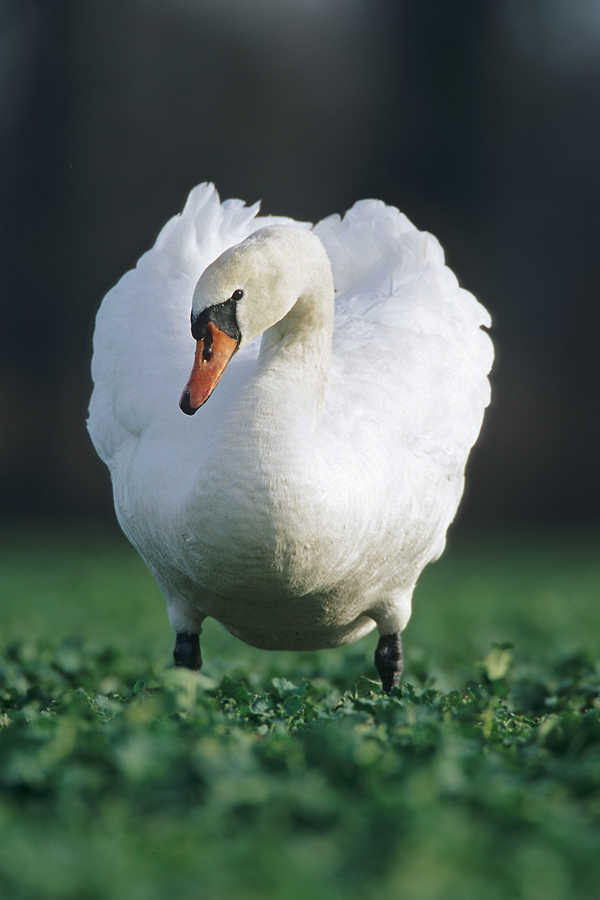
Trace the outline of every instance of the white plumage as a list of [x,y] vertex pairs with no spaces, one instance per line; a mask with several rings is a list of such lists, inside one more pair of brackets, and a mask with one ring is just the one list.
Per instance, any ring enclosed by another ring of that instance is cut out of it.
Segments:
[[[397,210],[373,199],[357,203],[342,219],[333,215],[311,229],[286,219],[262,217],[236,199],[221,203],[212,184],[194,188],[181,215],[167,222],[154,246],[105,298],[97,317],[92,370],[95,385],[88,426],[96,449],[111,470],[116,511],[122,528],[146,562],[164,594],[172,626],[177,633],[176,662],[198,668],[197,638],[204,618],[211,615],[246,643],[269,649],[303,649],[336,646],[357,639],[376,626],[382,638],[376,659],[386,690],[398,681],[399,673],[399,635],[409,620],[413,588],[423,566],[439,556],[463,491],[464,469],[489,399],[488,373],[493,359],[488,314],[473,296],[459,287],[434,236],[420,232]],[[239,346],[209,401],[190,419],[177,406],[197,346],[189,328],[193,295],[195,328],[227,300]],[[242,242],[202,276],[204,270],[229,248]]]

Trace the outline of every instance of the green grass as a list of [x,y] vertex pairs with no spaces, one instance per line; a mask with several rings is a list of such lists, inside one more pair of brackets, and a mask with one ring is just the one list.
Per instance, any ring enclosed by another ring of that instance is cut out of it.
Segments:
[[414,615],[405,633],[406,670],[402,686],[387,698],[380,693],[373,664],[374,635],[350,647],[315,653],[265,653],[243,645],[209,622],[202,643],[205,666],[200,676],[171,668],[172,637],[161,596],[144,566],[120,536],[83,522],[78,528],[16,526],[3,532],[0,586],[0,894],[3,900],[160,900],[164,898],[322,900],[389,897],[412,900],[597,900],[600,877],[600,668],[597,663],[600,626],[598,534],[590,530],[492,535],[452,540],[444,558],[425,572],[416,592]]

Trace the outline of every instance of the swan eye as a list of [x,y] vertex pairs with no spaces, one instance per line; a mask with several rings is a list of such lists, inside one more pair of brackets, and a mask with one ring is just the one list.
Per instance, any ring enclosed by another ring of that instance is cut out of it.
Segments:
[[239,301],[243,296],[244,294],[243,290],[239,289],[236,289],[233,293],[231,297],[231,299],[235,302]]

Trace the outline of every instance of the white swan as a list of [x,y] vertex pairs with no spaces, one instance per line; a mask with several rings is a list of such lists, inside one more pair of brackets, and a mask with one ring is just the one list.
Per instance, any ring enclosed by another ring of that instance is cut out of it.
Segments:
[[[262,217],[235,199],[221,203],[212,184],[194,188],[181,215],[167,222],[155,245],[104,299],[97,318],[92,369],[95,384],[88,425],[95,447],[112,472],[116,513],[124,532],[143,557],[165,596],[170,622],[177,635],[174,657],[177,664],[200,669],[199,634],[205,617],[213,617],[244,642],[266,649],[328,648],[356,640],[377,626],[380,636],[375,661],[386,692],[398,683],[402,666],[400,634],[408,622],[414,585],[423,567],[440,555],[463,490],[464,468],[488,402],[492,344],[481,327],[490,325],[489,315],[471,294],[459,288],[434,237],[420,232],[395,209],[373,200],[359,202],[341,219],[334,215],[311,228],[288,220]],[[177,404],[196,345],[195,361],[180,407],[195,418],[183,415]],[[188,323],[192,296],[192,336]]]

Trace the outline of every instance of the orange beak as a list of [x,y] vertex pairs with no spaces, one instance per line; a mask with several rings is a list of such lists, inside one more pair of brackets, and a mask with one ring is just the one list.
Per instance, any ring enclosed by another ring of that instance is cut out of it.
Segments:
[[180,400],[179,404],[182,411],[188,415],[193,415],[208,399],[218,383],[226,367],[237,349],[239,341],[217,328],[210,320],[207,325],[206,334],[202,340],[197,341],[194,362],[191,374]]

